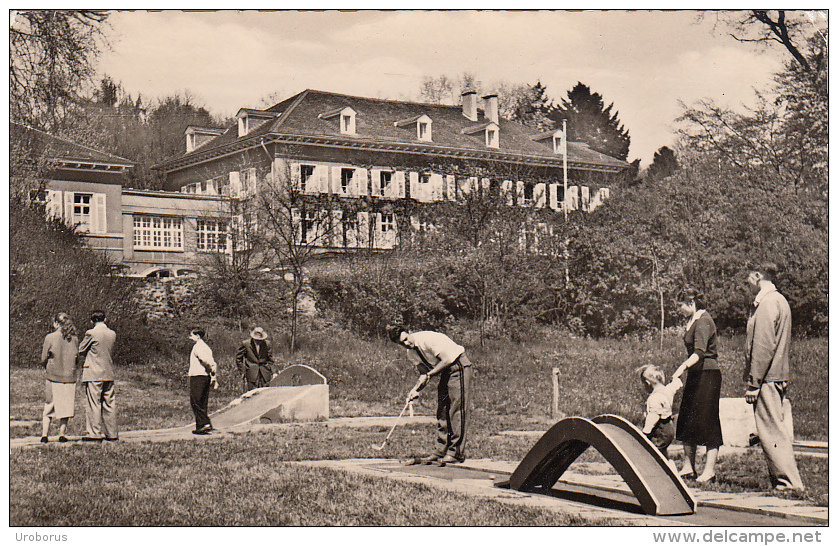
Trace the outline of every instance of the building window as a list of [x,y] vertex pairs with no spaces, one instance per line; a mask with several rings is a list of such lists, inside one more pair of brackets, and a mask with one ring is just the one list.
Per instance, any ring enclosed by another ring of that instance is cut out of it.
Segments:
[[168,250],[183,251],[183,234],[182,219],[175,217],[147,216],[134,216],[134,248],[142,250]]
[[422,173],[420,173],[419,178],[419,183],[422,184],[429,184],[430,182],[430,174]]
[[493,129],[486,129],[486,144],[488,147],[497,148],[499,147],[498,140],[498,134],[497,130]]
[[300,179],[301,181],[300,190],[304,192],[306,191],[308,182],[312,178],[314,171],[314,166],[310,165],[300,165]]
[[225,252],[227,245],[227,227],[225,222],[217,220],[198,219],[196,224],[197,238],[197,250],[204,252]]
[[384,233],[392,231],[395,231],[395,223],[394,214],[390,213],[382,213],[381,218],[381,232]]
[[418,122],[418,140],[429,141],[431,140],[430,135],[430,127],[429,123],[425,122]]
[[75,193],[73,201],[73,214],[72,223],[78,225],[79,231],[89,231],[91,224],[91,208],[92,194],[79,193]]
[[381,171],[380,174],[380,195],[383,196],[385,195],[386,189],[392,181],[392,172],[388,171]]
[[341,190],[343,194],[348,194],[349,190],[354,174],[354,169],[343,168],[341,171]]
[[302,243],[311,242],[316,237],[317,223],[317,217],[314,211],[307,211],[303,217],[301,222],[302,236]]
[[529,183],[524,183],[524,190],[523,199],[524,203],[529,204],[533,203],[534,195],[534,185]]

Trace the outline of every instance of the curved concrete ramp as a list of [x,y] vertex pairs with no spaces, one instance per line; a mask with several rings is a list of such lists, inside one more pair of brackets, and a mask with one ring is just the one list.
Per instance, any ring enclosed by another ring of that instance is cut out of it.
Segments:
[[273,387],[284,386],[318,385],[327,383],[326,377],[310,366],[299,364],[295,364],[285,368],[270,381],[269,386]]
[[603,415],[590,420],[578,417],[564,418],[547,431],[523,459],[509,479],[509,487],[516,490],[547,494],[568,467],[589,447],[594,447],[618,472],[638,500],[644,512],[650,515],[671,515],[692,514],[695,510],[695,501],[681,479],[670,467],[663,456],[635,426],[621,417],[614,415]]
[[275,423],[295,421],[311,421],[321,419],[328,419],[328,385],[322,384],[293,387],[268,387],[255,389],[246,393],[210,416],[213,426],[222,429],[249,423]]

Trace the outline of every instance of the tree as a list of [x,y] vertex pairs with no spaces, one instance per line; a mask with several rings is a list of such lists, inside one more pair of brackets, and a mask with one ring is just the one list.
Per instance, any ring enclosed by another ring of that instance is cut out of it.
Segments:
[[545,132],[555,127],[555,122],[549,118],[549,114],[552,107],[552,102],[546,94],[546,88],[538,81],[535,85],[524,84],[510,87],[504,86],[499,88],[499,107],[502,117],[512,120],[533,128],[541,132]]
[[667,146],[663,146],[656,151],[653,158],[653,162],[647,170],[645,179],[650,182],[662,179],[673,174],[678,168],[678,162],[674,151]]
[[630,142],[629,132],[620,122],[616,111],[612,112],[614,104],[604,106],[603,97],[598,93],[592,93],[588,86],[579,82],[568,92],[567,99],[562,99],[561,105],[554,107],[550,113],[550,117],[557,125],[561,125],[563,119],[567,119],[568,140],[587,143],[594,150],[622,160],[627,159]]
[[284,166],[265,174],[253,198],[257,221],[261,223],[258,233],[266,252],[270,253],[272,259],[291,274],[291,313],[289,329],[290,351],[296,351],[299,299],[306,285],[306,267],[335,234],[338,223],[333,212],[339,205],[330,194],[305,195],[300,191],[298,173],[293,172],[291,165],[286,162]]
[[773,10],[748,10],[746,11],[723,11],[713,12],[720,21],[731,28],[731,36],[738,41],[767,45],[777,42],[788,51],[802,70],[808,72],[816,69],[799,45],[806,42],[811,36],[820,34],[825,37],[827,20],[824,12]]
[[13,11],[10,29],[10,76],[9,83],[10,115],[13,120],[54,133],[61,129],[63,119],[71,107],[79,100],[80,92],[93,73],[93,63],[105,41],[103,29],[109,14],[101,11],[77,10],[27,10]]
[[420,101],[434,104],[454,104],[454,83],[448,76],[443,74],[437,77],[428,76],[424,76],[421,83],[420,96]]

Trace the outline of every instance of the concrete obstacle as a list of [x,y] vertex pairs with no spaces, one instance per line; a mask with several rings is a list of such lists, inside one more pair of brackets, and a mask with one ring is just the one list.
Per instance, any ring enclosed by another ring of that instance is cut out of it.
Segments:
[[589,447],[594,447],[618,472],[639,502],[642,509],[647,515],[681,515],[694,513],[696,502],[682,480],[673,470],[660,452],[639,429],[621,417],[614,415],[602,415],[590,420],[578,417],[565,418],[549,429],[522,460],[508,481],[496,485],[521,491],[548,494],[564,472]]
[[244,424],[298,422],[325,420],[329,418],[329,390],[326,378],[311,367],[303,365],[293,365],[284,369],[272,379],[268,387],[251,390],[211,415],[211,420],[215,428],[222,429]]
[[[753,405],[747,403],[744,398],[720,398],[719,409],[723,440],[724,445],[738,447],[748,447],[751,434],[756,435],[756,429]],[[791,404],[789,399],[785,398],[783,404],[783,418],[788,437],[793,441],[794,435]]]

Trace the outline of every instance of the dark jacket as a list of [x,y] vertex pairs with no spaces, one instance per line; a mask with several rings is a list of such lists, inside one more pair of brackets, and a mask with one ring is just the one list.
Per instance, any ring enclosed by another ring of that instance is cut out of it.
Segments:
[[263,344],[255,341],[251,338],[242,341],[236,355],[236,363],[238,368],[246,377],[249,382],[258,384],[262,386],[267,385],[271,378],[272,374],[271,366],[273,363],[270,344],[269,340],[265,340]]

